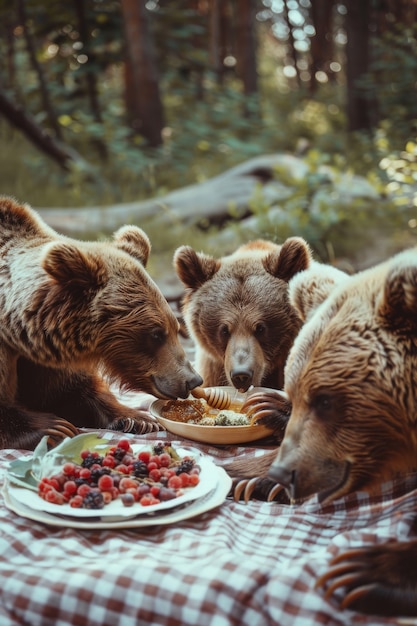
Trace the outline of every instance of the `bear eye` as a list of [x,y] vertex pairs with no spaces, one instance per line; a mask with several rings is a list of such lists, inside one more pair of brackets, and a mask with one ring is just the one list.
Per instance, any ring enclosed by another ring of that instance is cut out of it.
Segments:
[[158,328],[159,329],[153,329],[150,333],[150,337],[153,343],[158,345],[162,345],[164,343],[165,339],[165,333],[163,330]]
[[328,394],[319,394],[315,397],[311,403],[313,407],[319,414],[324,416],[329,414],[333,410],[334,402],[333,398]]
[[224,338],[228,338],[230,335],[230,333],[228,327],[224,324],[220,326],[219,331],[220,335]]
[[259,337],[265,334],[267,329],[266,324],[262,322],[261,322],[257,324],[255,328],[255,334],[258,338]]

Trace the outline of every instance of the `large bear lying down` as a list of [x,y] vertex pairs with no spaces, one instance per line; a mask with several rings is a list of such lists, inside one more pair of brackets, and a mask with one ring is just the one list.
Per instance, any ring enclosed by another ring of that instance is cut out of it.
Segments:
[[233,254],[218,259],[203,253],[197,253],[189,246],[182,246],[175,252],[174,265],[177,273],[185,287],[182,309],[187,328],[196,345],[196,369],[203,376],[204,386],[231,385],[245,392],[251,385],[282,389],[284,367],[290,347],[301,325],[299,316],[288,300],[288,282],[296,273],[309,267],[312,259],[308,244],[301,238],[293,237],[286,240],[282,246],[263,240],[252,241],[239,247]]
[[[328,502],[356,490],[371,490],[381,482],[417,469],[417,249],[411,249],[374,268],[350,277],[334,288],[324,301],[325,290],[317,290],[307,271],[297,276],[290,285],[290,298],[304,317],[310,316],[296,338],[285,369],[285,390],[291,414],[282,444],[268,475],[285,486],[290,497],[296,500],[318,493],[319,499]],[[323,586],[330,580],[335,583],[331,589],[347,586],[345,605],[366,612],[388,615],[417,615],[417,540],[407,543],[394,542],[385,545],[350,551],[337,557],[331,569],[320,581]],[[282,396],[272,393],[252,399],[254,411],[282,418]]]
[[144,232],[137,227],[127,226],[116,232],[112,242],[79,242],[59,235],[45,224],[33,210],[6,197],[0,197],[0,447],[33,448],[45,433],[55,439],[76,433],[73,425],[96,428],[107,427],[123,417],[143,421],[144,413],[124,406],[116,400],[100,373],[104,373],[123,388],[148,392],[162,398],[186,397],[190,390],[201,383],[201,377],[192,369],[178,340],[179,325],[167,302],[144,268],[150,251],[150,243]]

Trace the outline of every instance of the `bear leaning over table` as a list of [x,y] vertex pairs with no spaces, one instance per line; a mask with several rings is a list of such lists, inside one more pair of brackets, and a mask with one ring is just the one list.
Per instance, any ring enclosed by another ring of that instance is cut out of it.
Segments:
[[107,428],[126,418],[137,421],[139,431],[159,429],[145,412],[123,406],[110,391],[102,374],[125,390],[141,390],[162,398],[187,397],[190,390],[201,383],[201,378],[191,366],[179,341],[179,324],[164,297],[144,268],[151,248],[149,239],[141,229],[133,226],[122,227],[114,235],[113,242],[81,242],[59,235],[42,221],[36,212],[8,197],[0,197],[0,447],[33,448],[46,433],[54,444],[64,437],[77,434],[77,427]]
[[[308,270],[290,285],[292,301],[304,305],[309,300],[303,316],[311,314],[309,307],[317,307],[296,338],[285,369],[285,390],[291,413],[282,444],[269,472],[269,477],[285,486],[290,497],[297,501],[317,492],[320,501],[329,502],[356,490],[372,491],[380,482],[417,470],[417,247],[400,253],[386,262],[348,278],[343,284],[334,288],[324,301],[304,288]],[[417,616],[417,541],[393,542],[383,545],[354,549],[336,556],[327,573],[319,579],[318,586],[324,586],[331,580],[328,593],[345,586],[346,594],[342,606],[373,614]],[[270,395],[252,399],[252,411],[279,415],[283,397]]]
[[284,367],[290,347],[301,326],[301,319],[288,299],[288,281],[296,274],[314,263],[308,244],[301,237],[290,237],[281,245],[263,240],[252,241],[239,247],[233,254],[218,259],[203,253],[198,253],[188,246],[179,247],[174,256],[174,267],[185,288],[182,306],[184,321],[196,347],[196,369],[203,376],[204,386],[231,385],[244,392],[252,385],[282,389]]

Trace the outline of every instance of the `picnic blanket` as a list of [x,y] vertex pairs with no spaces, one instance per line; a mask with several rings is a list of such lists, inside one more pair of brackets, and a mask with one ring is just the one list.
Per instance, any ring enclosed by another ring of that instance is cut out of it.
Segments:
[[[286,505],[256,501],[245,503],[228,498],[219,506],[196,517],[166,525],[151,524],[145,528],[125,529],[78,529],[52,526],[25,518],[8,509],[1,496],[0,538],[0,626],[134,626],[143,625],[174,626],[260,626],[369,625],[400,624],[401,620],[371,617],[349,610],[339,610],[338,605],[342,592],[326,600],[323,589],[315,588],[316,579],[325,572],[332,557],[347,548],[383,542],[391,538],[406,540],[415,536],[417,474],[399,480],[384,484],[377,495],[370,497],[365,493],[354,493],[327,506],[321,506],[315,496],[300,505]],[[236,456],[261,456],[264,452],[263,446],[218,448],[187,441],[224,467]],[[9,449],[0,451],[0,475],[3,482],[9,462],[30,452]],[[134,443],[173,439],[167,432],[159,432],[140,437],[129,435]],[[126,435],[111,433],[114,440]]]

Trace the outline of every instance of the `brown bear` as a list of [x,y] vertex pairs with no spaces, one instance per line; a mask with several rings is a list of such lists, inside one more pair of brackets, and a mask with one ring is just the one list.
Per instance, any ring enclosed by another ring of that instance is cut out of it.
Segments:
[[31,208],[7,197],[0,197],[0,447],[33,448],[45,434],[58,438],[75,433],[77,427],[105,428],[123,418],[131,418],[151,429],[159,428],[143,412],[123,406],[109,390],[107,380],[118,383],[122,389],[141,390],[162,398],[187,397],[190,390],[201,383],[201,378],[191,366],[179,341],[179,323],[164,297],[145,269],[150,249],[149,239],[141,229],[127,225],[117,231],[112,242],[81,242],[60,235],[46,225]]
[[239,247],[233,254],[219,258],[196,252],[189,246],[181,246],[174,255],[174,267],[185,288],[182,304],[182,312],[187,329],[196,346],[195,367],[203,378],[203,386],[231,385],[244,392],[252,385],[281,388],[283,384],[283,372],[288,352],[301,325],[301,319],[288,300],[288,281],[298,272],[307,268],[313,259],[306,241],[298,237],[291,237],[281,245],[263,240],[252,241]]
[[[326,290],[316,292],[308,279],[309,270],[295,278],[289,289],[292,304],[299,302],[298,310],[308,316],[315,309],[300,331],[290,352],[285,371],[285,391],[291,412],[283,441],[268,476],[285,487],[292,500],[304,499],[316,493],[320,501],[329,502],[355,490],[373,491],[382,481],[417,470],[417,248],[405,251],[375,267],[350,277],[334,288],[322,302]],[[336,577],[333,589],[347,585],[347,594],[344,605],[366,612],[388,615],[417,615],[417,540],[409,543],[392,542],[386,545],[350,551],[337,557],[330,571],[319,580],[321,585]],[[253,411],[257,407],[281,418],[283,398],[272,392],[251,399]]]

